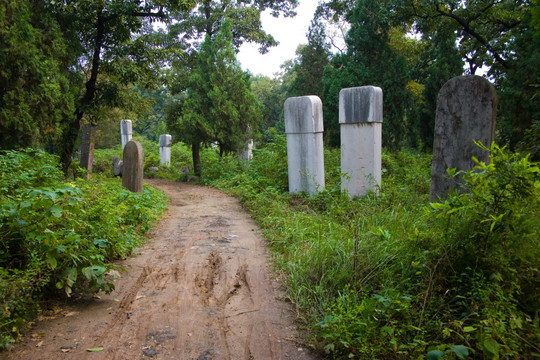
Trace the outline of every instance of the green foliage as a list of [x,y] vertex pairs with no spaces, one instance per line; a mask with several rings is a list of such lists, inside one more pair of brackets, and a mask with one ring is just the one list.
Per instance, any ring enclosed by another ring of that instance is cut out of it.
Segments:
[[340,90],[344,88],[369,85],[381,87],[383,91],[383,113],[385,126],[383,126],[383,144],[388,147],[395,148],[401,146],[406,137],[408,129],[407,117],[405,115],[411,99],[411,95],[407,88],[410,77],[407,63],[405,57],[397,52],[390,46],[389,31],[394,24],[392,3],[388,1],[361,0],[356,2],[350,18],[351,28],[346,36],[347,52],[337,55],[333,58],[330,66],[326,67],[324,74],[323,83],[325,103],[325,127],[328,131],[328,143],[335,147],[339,145],[338,113],[339,97]]
[[4,165],[0,170],[0,273],[0,335],[2,348],[6,348],[10,342],[18,337],[20,331],[35,314],[33,307],[43,293],[52,293],[62,290],[68,297],[74,292],[110,292],[114,287],[113,281],[117,277],[119,268],[111,261],[128,256],[134,247],[142,243],[141,236],[164,209],[166,201],[163,194],[149,187],[139,194],[132,193],[122,187],[118,181],[90,181],[76,180],[70,183],[63,183],[61,171],[56,167],[58,159],[37,150],[27,150],[23,152],[6,152],[0,156],[0,162]]
[[226,19],[215,39],[207,36],[200,49],[197,69],[191,74],[185,101],[179,101],[171,105],[168,116],[168,123],[178,139],[193,146],[195,173],[199,175],[200,166],[197,162],[200,142],[207,145],[215,141],[220,149],[220,155],[241,150],[248,139],[252,138],[261,118],[260,104],[251,90],[249,79],[249,75],[243,72],[236,58],[232,45],[231,22]]
[[41,145],[56,140],[62,129],[62,122],[74,112],[74,89],[70,88],[68,72],[66,66],[69,59],[67,44],[54,18],[46,12],[41,1],[32,0],[30,1],[3,1],[0,5],[0,62],[0,132],[2,136],[0,140],[0,148],[5,149]]
[[260,124],[261,130],[263,133],[263,140],[268,141],[280,121],[283,123],[283,105],[287,97],[286,90],[287,86],[284,86],[280,80],[276,79],[272,79],[268,77],[260,75],[251,77],[251,88],[253,92],[262,105],[263,118]]
[[211,183],[239,197],[263,229],[275,259],[275,265],[287,278],[288,294],[310,332],[309,341],[332,358],[377,358],[392,359],[415,358],[530,358],[539,353],[540,330],[537,312],[539,308],[539,199],[539,166],[527,157],[491,146],[491,164],[479,164],[475,170],[462,175],[469,192],[452,194],[445,202],[429,204],[430,156],[413,151],[383,152],[383,176],[379,195],[371,194],[359,199],[350,199],[340,192],[339,151],[326,150],[327,188],[311,198],[287,194],[286,149],[284,138],[259,149],[250,163],[215,171]]
[[463,71],[463,62],[458,52],[456,45],[455,34],[446,34],[442,31],[434,34],[429,41],[430,46],[426,48],[422,56],[431,60],[426,70],[427,74],[424,84],[423,97],[423,101],[418,110],[418,124],[415,124],[415,130],[418,131],[417,137],[427,149],[433,148],[433,138],[438,96],[440,90],[447,81],[456,76],[462,75]]
[[298,62],[289,70],[295,73],[292,82],[287,90],[288,97],[312,95],[319,96],[324,103],[323,92],[323,86],[322,81],[324,69],[329,63],[330,54],[329,45],[327,41],[324,26],[320,20],[313,20],[308,30],[307,36],[308,40],[308,44],[299,48],[297,51]]

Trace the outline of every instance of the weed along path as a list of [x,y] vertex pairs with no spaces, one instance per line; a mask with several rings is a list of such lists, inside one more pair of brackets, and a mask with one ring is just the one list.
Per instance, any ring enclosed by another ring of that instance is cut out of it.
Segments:
[[151,233],[148,243],[140,249],[140,253],[120,264],[128,270],[116,283],[116,290],[109,295],[73,301],[42,317],[21,344],[15,346],[12,351],[0,355],[1,359],[194,359],[200,360],[219,359],[315,359],[300,343],[295,323],[295,314],[289,303],[283,302],[283,292],[271,278],[266,247],[256,225],[235,199],[213,189],[192,185],[151,179],[150,184],[168,193],[171,198],[169,209],[160,223]]

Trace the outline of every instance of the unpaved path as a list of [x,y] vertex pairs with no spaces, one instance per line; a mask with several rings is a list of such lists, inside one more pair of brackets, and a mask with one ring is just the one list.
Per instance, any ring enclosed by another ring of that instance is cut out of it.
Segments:
[[[291,304],[283,302],[283,292],[270,277],[265,244],[256,225],[235,199],[213,189],[181,183],[153,180],[148,182],[169,194],[171,202],[165,217],[151,234],[148,243],[140,249],[141,253],[120,264],[128,270],[117,283],[115,292],[97,299],[82,299],[68,303],[49,316],[41,319],[23,342],[8,353],[0,354],[1,359],[201,359],[312,359],[316,358],[300,345]],[[103,347],[102,351],[88,353],[87,348]]]

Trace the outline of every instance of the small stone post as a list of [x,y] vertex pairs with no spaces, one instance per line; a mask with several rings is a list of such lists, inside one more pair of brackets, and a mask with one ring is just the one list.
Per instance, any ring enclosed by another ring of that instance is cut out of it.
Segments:
[[253,139],[249,139],[247,142],[246,146],[242,151],[240,154],[240,158],[247,160],[252,160],[253,156]]
[[143,149],[140,143],[136,141],[129,141],[124,148],[123,153],[122,183],[124,187],[133,192],[143,192]]
[[489,153],[475,145],[474,141],[480,142],[489,147],[494,139],[497,103],[497,96],[495,88],[489,81],[482,77],[473,75],[455,77],[444,84],[439,93],[438,98],[434,131],[434,138],[430,197],[432,202],[444,197],[453,188],[463,192],[459,179],[450,179],[447,172],[448,168],[465,171],[470,171],[476,164],[472,159],[473,155],[481,162],[489,162]]
[[292,194],[304,191],[312,195],[325,186],[324,171],[323,130],[323,122],[322,101],[316,96],[303,96],[299,97],[288,98],[284,103],[285,126],[287,138],[287,147],[289,190]]
[[171,156],[171,151],[172,139],[171,135],[165,134],[159,136],[159,142],[160,164],[165,165],[170,168]]
[[365,195],[369,190],[376,190],[381,183],[381,157],[382,135],[383,105],[383,94],[381,88],[372,86],[365,86],[352,88],[342,89],[339,96],[339,118],[341,137],[341,166],[342,178],[341,191],[347,191],[350,197]]
[[120,122],[121,138],[122,148],[123,150],[127,143],[131,140],[132,136],[132,124],[131,120],[121,120]]

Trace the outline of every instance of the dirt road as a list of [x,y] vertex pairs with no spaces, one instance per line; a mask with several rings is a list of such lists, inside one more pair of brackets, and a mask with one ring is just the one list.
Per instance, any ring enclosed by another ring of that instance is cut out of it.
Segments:
[[[115,291],[98,299],[82,299],[68,304],[40,320],[27,338],[9,353],[0,354],[1,359],[194,359],[200,360],[215,359],[315,359],[300,343],[294,321],[295,315],[290,304],[283,301],[283,292],[271,278],[266,247],[257,227],[248,214],[243,211],[237,200],[212,189],[187,184],[153,180],[151,184],[167,192],[172,199],[165,217],[150,235],[150,239],[137,255],[122,263],[127,270],[117,282]],[[101,351],[89,352],[93,347]]]

